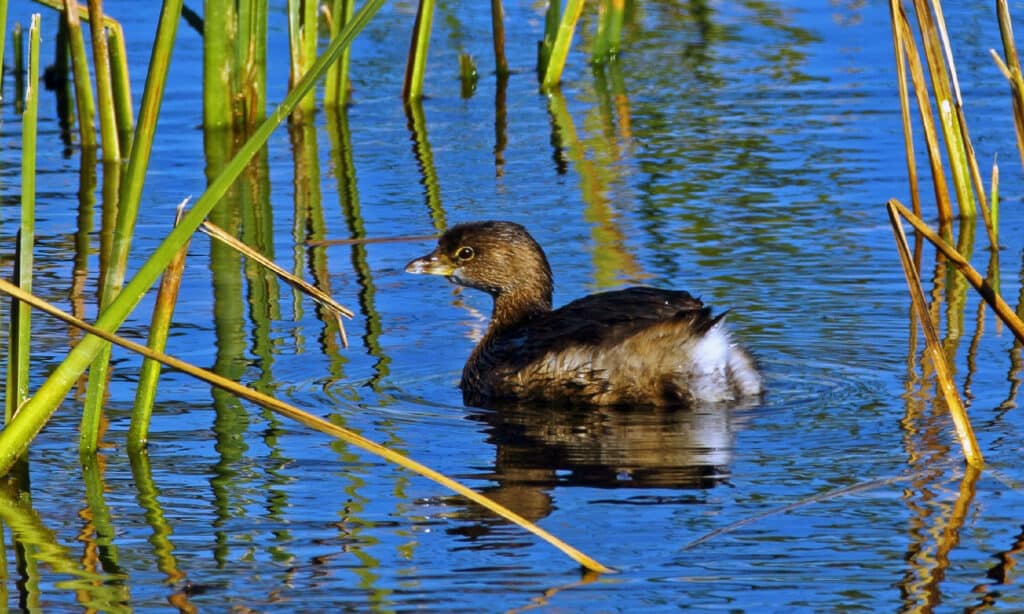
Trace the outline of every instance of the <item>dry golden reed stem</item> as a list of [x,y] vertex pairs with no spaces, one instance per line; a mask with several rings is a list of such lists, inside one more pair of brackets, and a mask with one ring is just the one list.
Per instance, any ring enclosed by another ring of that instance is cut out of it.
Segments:
[[943,352],[941,343],[932,323],[918,273],[913,263],[899,215],[914,215],[894,199],[890,199],[887,205],[887,210],[896,240],[902,266],[911,296],[913,309],[917,312],[926,340],[926,350],[933,363],[939,385],[948,406],[965,459],[968,464],[979,468],[983,466],[983,459],[972,428]]
[[113,343],[215,386],[323,433],[330,435],[444,486],[545,540],[588,570],[603,573],[613,573],[612,569],[605,566],[512,511],[456,481],[414,460],[349,430],[217,374],[116,335],[82,321],[30,293],[25,292],[13,284],[0,278],[0,291],[108,342]]
[[307,294],[314,300],[336,315],[343,347],[348,347],[347,336],[341,318],[343,316],[351,318],[354,314],[331,297],[306,281],[290,273],[260,253],[209,221],[205,221],[200,227],[202,231],[211,237],[226,244],[250,259],[269,269],[289,284]]
[[921,220],[897,200],[891,199],[888,206],[894,209],[951,261],[981,296],[993,309],[996,314],[1010,329],[1018,340],[1024,343],[1024,323],[993,287],[989,284],[985,280],[955,248],[945,241]]

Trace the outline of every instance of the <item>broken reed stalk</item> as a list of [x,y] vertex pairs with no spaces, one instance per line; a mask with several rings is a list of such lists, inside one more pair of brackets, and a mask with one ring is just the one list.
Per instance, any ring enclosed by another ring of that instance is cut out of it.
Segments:
[[[166,345],[190,242],[184,245],[171,260],[162,277],[158,289],[147,340],[147,346],[155,351],[163,352]],[[132,452],[138,452],[146,446],[153,407],[161,369],[161,363],[145,357],[140,371],[128,436],[128,449]],[[175,225],[179,224],[187,199],[178,205]]]
[[965,459],[968,464],[979,468],[983,466],[983,459],[972,428],[943,352],[941,343],[932,323],[918,273],[914,265],[899,216],[914,215],[892,198],[886,206],[895,237],[903,270],[911,297],[912,307],[916,312],[926,339],[926,350],[934,366],[938,383],[950,412]]
[[955,248],[943,239],[896,199],[890,199],[888,206],[896,211],[953,263],[964,277],[993,309],[996,314],[1011,330],[1017,339],[1024,344],[1024,323],[1004,300]]
[[[21,218],[17,238],[14,273],[14,278],[19,286],[29,293],[32,289],[33,269],[33,252],[35,240],[35,214],[36,178],[39,84],[40,14],[32,14],[29,34],[28,85],[24,98],[25,105],[22,115],[21,196],[20,203]],[[31,336],[31,314],[26,305],[14,301],[11,310],[6,382],[5,422],[9,423],[24,400],[28,398]]]
[[414,460],[327,420],[308,413],[268,395],[258,392],[217,374],[128,340],[84,322],[8,282],[0,278],[0,291],[102,339],[120,346],[238,396],[323,433],[330,435],[444,486],[514,523],[551,544],[588,570],[608,574],[613,571],[512,511],[456,481]]
[[290,273],[262,254],[211,222],[205,220],[199,228],[202,232],[234,249],[246,257],[270,270],[291,286],[308,295],[327,310],[335,314],[339,328],[339,332],[343,346],[348,348],[348,339],[341,321],[342,316],[352,318],[354,313],[343,306],[330,296],[301,278]]
[[492,38],[495,60],[495,71],[499,79],[509,75],[509,70],[508,63],[505,51],[505,43],[504,12],[503,5],[501,0],[491,0]]

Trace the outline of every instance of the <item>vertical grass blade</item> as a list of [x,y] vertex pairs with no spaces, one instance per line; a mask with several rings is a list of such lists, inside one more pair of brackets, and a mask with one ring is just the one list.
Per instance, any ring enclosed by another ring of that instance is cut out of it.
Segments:
[[917,312],[927,343],[926,350],[931,358],[939,385],[950,411],[956,431],[966,461],[970,466],[983,467],[983,459],[961,399],[947,364],[940,340],[932,324],[918,274],[913,262],[900,219],[896,201],[890,199],[887,209],[896,240],[902,266],[911,296],[913,309]]
[[88,67],[88,59],[80,23],[77,0],[65,0],[63,14],[68,27],[68,37],[75,88],[81,143],[83,147],[96,147],[96,135],[93,120],[95,113],[95,104]]
[[424,78],[435,6],[434,0],[420,0],[412,35],[402,93],[403,99],[408,102],[422,98]]
[[[28,87],[24,96],[25,106],[22,116],[21,197],[21,217],[17,240],[14,276],[18,286],[28,292],[32,290],[33,253],[35,238],[35,213],[37,145],[37,137],[39,66],[40,14],[32,14],[29,36]],[[31,314],[26,310],[27,306],[14,301],[11,306],[11,329],[9,337],[6,381],[5,422],[10,423],[21,404],[28,396],[31,331]]]
[[103,161],[116,161],[121,159],[120,146],[115,113],[116,109],[114,102],[112,79],[108,49],[108,41],[103,21],[102,0],[88,0],[89,22],[91,35],[100,129],[101,133],[102,157]]
[[[301,97],[311,91],[328,66],[365,26],[383,4],[385,0],[366,0],[363,6],[295,88],[287,94],[281,104],[253,133],[225,169],[199,198],[194,206],[141,266],[135,276],[100,314],[96,322],[98,329],[115,331],[142,298],[176,253],[185,243],[228,190],[253,156],[263,147],[274,130],[290,113]],[[107,344],[102,338],[92,335],[84,338],[70,351],[61,364],[54,368],[35,394],[24,403],[17,417],[0,432],[0,474],[7,473],[59,405],[74,383]],[[137,131],[143,130],[147,97],[144,95],[142,113]],[[131,159],[135,160],[139,146],[133,146]]]
[[562,74],[571,45],[577,22],[582,12],[585,0],[568,0],[560,21],[558,29],[544,75],[542,83],[542,89],[547,90],[552,88],[560,83]]

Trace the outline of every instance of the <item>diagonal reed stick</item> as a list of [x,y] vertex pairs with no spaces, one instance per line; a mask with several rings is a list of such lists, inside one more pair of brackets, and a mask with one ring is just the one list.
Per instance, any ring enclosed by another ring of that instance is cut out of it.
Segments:
[[983,460],[968,417],[944,356],[939,338],[932,324],[917,270],[913,263],[908,243],[898,215],[913,215],[894,199],[890,199],[887,205],[887,210],[896,240],[902,266],[911,296],[912,307],[916,310],[926,339],[926,350],[933,363],[940,388],[950,411],[966,462],[970,465],[979,468],[983,466]]
[[992,307],[996,314],[1010,329],[1018,340],[1024,343],[1024,323],[992,286],[988,284],[985,280],[955,248],[945,241],[933,231],[923,221],[895,199],[891,199],[888,204],[889,209],[894,209],[951,261],[987,303]]
[[258,251],[252,248],[223,229],[207,220],[202,223],[199,229],[210,237],[222,242],[257,263],[272,271],[280,278],[290,285],[305,293],[335,316],[339,329],[339,334],[343,347],[348,347],[348,341],[341,316],[352,318],[354,313],[340,304],[332,297],[303,279],[292,274],[281,267]]
[[321,432],[330,435],[444,486],[545,540],[588,570],[603,573],[612,573],[610,569],[519,515],[456,481],[416,461],[364,437],[267,395],[241,385],[225,377],[120,337],[82,321],[5,280],[0,279],[0,291],[104,340],[118,345],[213,385]]

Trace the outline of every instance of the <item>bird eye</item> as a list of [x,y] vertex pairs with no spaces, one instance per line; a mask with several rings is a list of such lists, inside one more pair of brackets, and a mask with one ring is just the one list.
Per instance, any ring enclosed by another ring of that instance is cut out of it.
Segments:
[[474,257],[475,253],[472,247],[462,247],[457,251],[456,256],[460,261],[466,261],[470,260]]

